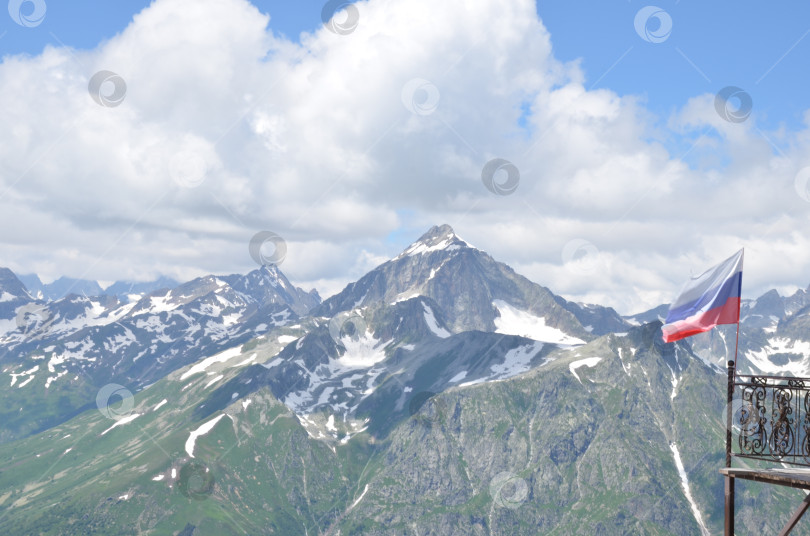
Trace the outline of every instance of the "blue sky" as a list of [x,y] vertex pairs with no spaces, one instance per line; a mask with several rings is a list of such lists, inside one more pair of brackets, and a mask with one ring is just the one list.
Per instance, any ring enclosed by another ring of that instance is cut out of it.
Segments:
[[804,111],[810,102],[806,89],[810,59],[810,4],[795,1],[774,3],[752,2],[718,2],[662,1],[655,4],[669,13],[672,19],[672,33],[663,43],[645,43],[632,31],[634,15],[646,2],[592,2],[555,0],[539,3],[538,12],[551,34],[556,56],[563,61],[581,58],[590,83],[597,88],[609,88],[621,94],[637,94],[646,98],[650,111],[665,117],[693,96],[731,85],[740,87],[751,94],[756,111],[768,127],[775,127],[782,123],[794,128],[802,124]]
[[[38,54],[47,44],[56,45],[60,42],[72,47],[90,49],[124,29],[138,12],[150,5],[151,0],[124,0],[113,2],[100,2],[96,0],[48,0],[45,20],[34,30],[18,26],[7,18],[3,18],[0,32],[8,32],[0,43],[0,49],[5,53],[21,53]],[[254,0],[253,4],[264,13],[269,14],[273,31],[283,34],[295,40],[302,31],[312,31],[321,26],[321,14],[324,3],[319,0]],[[28,14],[34,5],[27,3]]]
[[[114,2],[36,0],[47,8],[41,24],[24,27],[0,15],[0,112],[7,121],[0,140],[0,256],[17,273],[39,273],[47,282],[60,276],[143,280],[165,275],[182,281],[207,273],[246,272],[254,267],[246,246],[257,231],[275,231],[289,243],[283,269],[292,280],[327,296],[401,250],[433,224],[448,223],[465,239],[567,298],[609,304],[628,314],[667,300],[688,273],[696,273],[745,246],[751,295],[776,287],[783,293],[810,283],[810,238],[800,231],[810,226],[810,131],[805,123],[810,37],[810,4],[796,1],[778,3],[608,2],[505,0],[365,0],[358,2],[359,26],[343,35],[323,27],[321,1],[241,0],[125,0]],[[482,169],[495,158],[509,160],[521,173],[516,193],[502,196],[482,186]],[[732,85],[753,103],[750,115],[737,122],[721,118],[715,94]],[[126,82],[124,99],[111,108],[89,93],[94,72]],[[569,254],[573,245],[597,257],[587,262]]]

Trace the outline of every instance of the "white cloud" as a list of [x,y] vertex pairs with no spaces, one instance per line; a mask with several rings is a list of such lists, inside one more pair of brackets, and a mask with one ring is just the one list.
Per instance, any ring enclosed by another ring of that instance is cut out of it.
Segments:
[[[178,278],[253,269],[247,246],[254,233],[265,228],[284,236],[290,248],[282,269],[296,282],[329,295],[394,253],[384,239],[395,230],[449,222],[465,238],[565,297],[610,304],[626,313],[670,299],[691,270],[703,270],[744,244],[748,246],[746,285],[753,292],[806,284],[810,247],[802,233],[810,207],[794,190],[795,173],[809,164],[809,131],[763,133],[756,128],[756,112],[744,123],[732,124],[717,116],[711,95],[695,96],[660,129],[636,97],[588,89],[578,64],[557,62],[533,1],[457,0],[370,0],[358,3],[361,24],[348,36],[320,30],[293,44],[273,35],[272,20],[245,0],[157,0],[135,18],[126,30],[89,52],[50,47],[37,57],[6,57],[0,65],[0,108],[9,127],[0,132],[0,255],[14,271],[104,279],[147,278],[162,273]],[[495,156],[513,161],[522,174],[515,194],[499,198],[483,187],[481,167]],[[87,94],[88,78],[103,68],[119,74],[127,83],[126,100],[116,108],[99,107]],[[599,272],[584,275],[561,262],[563,246],[576,238],[591,242],[600,252]],[[403,102],[403,88],[414,78],[430,82],[435,110],[415,115]],[[677,137],[687,156],[668,154],[664,142]]]

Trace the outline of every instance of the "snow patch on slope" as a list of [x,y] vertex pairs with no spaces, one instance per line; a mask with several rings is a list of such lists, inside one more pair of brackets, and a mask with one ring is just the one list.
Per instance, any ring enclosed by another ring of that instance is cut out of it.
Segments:
[[371,332],[367,330],[361,337],[343,337],[340,341],[346,349],[345,353],[337,360],[339,364],[347,368],[369,368],[385,359],[384,347],[392,341],[389,341],[385,343],[375,338]]
[[546,325],[545,318],[535,316],[528,312],[517,309],[506,302],[501,300],[496,300],[491,303],[501,315],[495,318],[496,332],[527,337],[538,341],[563,345],[583,345],[584,341],[568,335],[556,328]]
[[423,303],[424,312],[425,320],[430,330],[436,335],[442,338],[450,337],[451,333],[445,329],[440,327],[436,319],[433,311],[427,304]]
[[112,426],[101,433],[102,437],[104,435],[113,429],[119,426],[127,424],[133,421],[141,415],[136,413],[131,415],[130,415],[121,419],[117,420]]
[[592,357],[573,362],[569,364],[569,369],[571,373],[575,376],[578,381],[582,384],[582,382],[575,370],[581,367],[586,366],[592,368],[597,364],[603,359],[600,357]]
[[351,510],[363,499],[369,488],[369,484],[366,484],[364,490],[361,494],[353,503],[349,509],[350,510]]
[[214,427],[226,414],[220,414],[220,415],[202,425],[195,430],[191,432],[185,444],[185,449],[189,456],[189,457],[194,458],[194,451],[197,438],[198,438],[210,432]]
[[[489,368],[494,374],[490,376],[480,378],[459,384],[460,388],[482,383],[507,379],[530,370],[532,360],[542,349],[545,343],[537,342],[517,347],[510,350],[505,354],[503,363],[495,364]],[[457,380],[461,373],[448,382],[452,383],[461,379]],[[466,377],[466,372],[465,370],[462,377]]]
[[11,381],[10,386],[14,386],[17,381],[17,378],[23,376],[29,376],[29,378],[22,383],[19,387],[21,387],[29,382],[34,378],[34,374],[39,370],[39,365],[35,365],[34,367],[21,373],[10,373]]
[[464,370],[455,375],[454,377],[450,379],[448,383],[456,383],[464,379],[466,376],[468,372]]
[[704,523],[700,512],[691,493],[689,486],[688,478],[686,473],[676,445],[673,443],[669,446],[673,453],[674,460],[680,477],[682,486],[686,497],[690,505],[693,514],[700,528],[702,536],[710,536],[710,534]]
[[[807,374],[810,363],[810,342],[789,339],[787,338],[776,337],[768,340],[768,345],[759,351],[749,350],[745,355],[751,363],[762,372],[768,374],[774,374],[778,375],[783,374],[800,377]],[[770,360],[769,356],[779,353],[787,353],[798,354],[802,356],[801,360],[791,361],[784,365],[777,365]]]
[[[356,407],[358,403],[372,394],[377,387],[376,380],[388,369],[375,366],[386,358],[385,348],[391,344],[393,340],[384,342],[376,338],[368,329],[365,333],[341,337],[340,342],[345,349],[340,357],[321,364],[311,371],[307,368],[302,360],[294,361],[300,368],[299,375],[306,377],[306,388],[287,394],[281,401],[299,416],[315,412],[319,406],[328,405],[334,413],[342,413],[345,419]],[[346,401],[335,403],[331,402],[331,395],[335,390],[351,389],[360,395],[350,403],[355,407],[349,407],[350,402]],[[342,378],[342,387],[323,385],[331,382],[335,382]]]
[[530,370],[530,364],[533,357],[542,350],[544,344],[540,342],[534,342],[534,343],[518,347],[508,351],[505,356],[503,363],[492,365],[490,368],[496,375],[494,379],[505,379]]
[[205,389],[209,387],[220,380],[225,376],[221,374],[219,374],[211,380],[205,385]]
[[420,296],[419,292],[407,291],[398,295],[390,305],[394,305],[397,303],[409,300]]
[[204,372],[209,367],[217,363],[223,363],[241,354],[241,345],[231,348],[213,356],[207,358],[197,363],[184,373],[181,375],[180,380],[184,380],[194,374]]

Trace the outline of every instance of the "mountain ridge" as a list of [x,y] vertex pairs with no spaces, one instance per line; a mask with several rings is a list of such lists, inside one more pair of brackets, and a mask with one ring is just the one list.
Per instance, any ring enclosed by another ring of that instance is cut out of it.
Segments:
[[[722,479],[717,471],[724,459],[725,361],[730,353],[728,326],[673,344],[661,339],[661,308],[622,319],[610,308],[569,302],[459,239],[449,226],[436,226],[404,250],[325,301],[291,285],[276,267],[263,267],[244,276],[206,276],[128,303],[76,296],[45,304],[20,296],[20,303],[45,308],[29,332],[17,328],[0,338],[0,378],[11,378],[11,388],[0,392],[0,529],[10,533],[226,534],[515,535],[666,534],[684,536],[722,527]],[[744,367],[803,367],[806,306],[801,293],[785,299],[776,293],[745,304],[740,349]],[[768,490],[738,482],[740,535],[775,531],[762,511],[776,518],[789,515],[796,499],[786,490]],[[94,309],[110,323],[84,326]]]
[[[0,448],[0,489],[12,490],[0,498],[0,528],[11,533],[43,530],[70,519],[72,532],[135,533],[132,527],[168,535],[190,526],[194,535],[331,533],[391,536],[412,531],[432,535],[502,534],[605,535],[634,533],[692,535],[701,531],[675,465],[682,459],[693,499],[711,532],[722,526],[722,481],[716,469],[722,465],[724,429],[720,419],[694,419],[698,411],[720,415],[724,406],[724,375],[715,373],[683,343],[660,343],[660,321],[629,329],[626,335],[605,334],[580,347],[559,349],[551,360],[505,380],[456,387],[422,398],[420,406],[385,415],[392,405],[379,409],[384,426],[359,432],[344,443],[317,436],[318,414],[299,415],[278,401],[265,385],[251,391],[242,372],[262,365],[238,365],[252,355],[255,362],[272,363],[283,345],[291,353],[296,344],[264,339],[221,357],[181,368],[134,396],[129,410],[108,417],[97,408],[39,435]],[[741,534],[770,533],[774,528],[758,511],[787,517],[796,499],[781,489],[768,494],[754,484],[739,482]],[[186,480],[190,470],[211,474],[209,487]],[[26,474],[40,475],[51,466],[55,478],[31,486]],[[211,390],[212,377],[222,376],[223,388]]]
[[180,367],[294,321],[320,301],[319,296],[293,286],[277,267],[260,267],[244,276],[205,276],[174,288],[155,291],[134,302],[125,303],[112,296],[90,297],[71,295],[53,302],[31,300],[7,303],[15,308],[0,308],[0,371],[4,378],[9,378],[14,391],[0,391],[0,416],[7,424],[0,432],[0,442],[23,436],[59,422],[92,404],[97,388],[114,381],[136,392]]

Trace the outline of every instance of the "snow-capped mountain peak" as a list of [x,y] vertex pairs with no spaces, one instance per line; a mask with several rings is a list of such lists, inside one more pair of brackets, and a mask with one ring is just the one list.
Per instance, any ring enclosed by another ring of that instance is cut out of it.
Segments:
[[421,237],[402,252],[396,259],[428,253],[435,251],[451,251],[463,248],[472,248],[471,245],[459,237],[449,225],[446,224],[433,227]]

